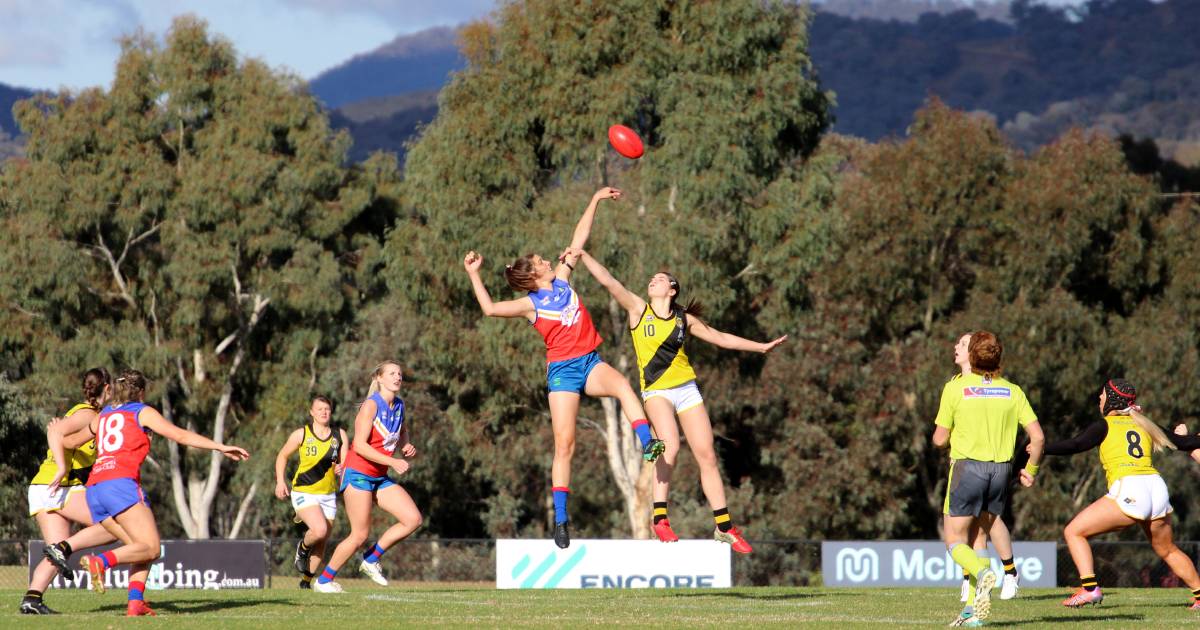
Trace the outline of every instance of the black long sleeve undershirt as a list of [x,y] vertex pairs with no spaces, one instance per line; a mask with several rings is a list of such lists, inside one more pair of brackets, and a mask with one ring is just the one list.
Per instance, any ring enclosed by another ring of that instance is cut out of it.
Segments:
[[[1045,455],[1071,455],[1088,451],[1099,446],[1107,436],[1109,426],[1106,420],[1100,419],[1087,426],[1082,432],[1072,438],[1048,443],[1044,449]],[[1188,435],[1180,436],[1163,427],[1164,432],[1176,447],[1182,451],[1188,451],[1200,449],[1200,436]]]

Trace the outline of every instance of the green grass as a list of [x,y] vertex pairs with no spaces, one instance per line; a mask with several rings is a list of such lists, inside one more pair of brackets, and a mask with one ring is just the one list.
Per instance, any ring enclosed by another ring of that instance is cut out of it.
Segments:
[[[379,627],[538,627],[615,626],[718,627],[756,630],[767,627],[943,627],[959,612],[958,589],[884,589],[872,590],[774,587],[706,590],[651,590],[499,591],[486,584],[405,583],[380,588],[355,579],[342,582],[349,592],[341,595],[324,595],[295,589],[292,579],[276,579],[274,589],[254,591],[167,591],[147,593],[160,615],[159,620],[125,620],[125,594],[114,589],[103,595],[81,592],[50,592],[46,603],[66,614],[54,620],[75,627],[121,628],[169,621],[171,628],[267,628],[363,630]],[[989,626],[1176,628],[1194,624],[1199,616],[1186,610],[1188,591],[1181,589],[1112,589],[1101,608],[1067,610],[1058,604],[1068,593],[1066,589],[1024,589],[1017,600],[995,602]],[[23,591],[0,590],[9,605],[0,613],[5,627],[49,627],[49,620],[18,615],[15,610]]]

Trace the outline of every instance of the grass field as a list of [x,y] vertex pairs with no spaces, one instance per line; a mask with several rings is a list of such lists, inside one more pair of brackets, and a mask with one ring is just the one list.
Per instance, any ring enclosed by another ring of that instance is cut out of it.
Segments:
[[[488,584],[399,583],[383,589],[354,579],[343,582],[348,592],[340,595],[324,595],[295,589],[293,580],[276,579],[276,588],[256,591],[164,591],[147,593],[159,619],[124,619],[125,593],[112,589],[106,594],[50,592],[46,603],[66,615],[50,619],[17,615],[16,608],[23,591],[5,590],[4,628],[54,626],[117,628],[168,623],[173,628],[287,628],[303,630],[318,628],[358,629],[404,627],[522,627],[633,626],[754,628],[775,627],[944,627],[958,611],[957,589],[889,589],[869,590],[771,587],[706,590],[617,590],[498,591]],[[1113,589],[1102,607],[1071,611],[1058,605],[1067,589],[1026,589],[1017,600],[995,602],[989,626],[1130,628],[1177,628],[1195,624],[1200,617],[1186,610],[1188,591],[1181,589]]]

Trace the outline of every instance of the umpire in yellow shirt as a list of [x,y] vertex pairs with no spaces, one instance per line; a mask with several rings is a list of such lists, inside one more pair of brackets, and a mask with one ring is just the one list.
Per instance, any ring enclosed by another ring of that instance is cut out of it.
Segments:
[[945,542],[955,561],[971,575],[976,587],[964,609],[952,626],[978,627],[990,614],[990,592],[996,583],[996,575],[976,554],[968,542],[968,534],[973,523],[987,530],[1004,508],[1019,424],[1028,433],[1031,443],[1029,462],[1020,473],[1021,483],[1028,488],[1033,485],[1043,451],[1044,435],[1023,391],[1019,387],[1000,376],[1003,348],[994,334],[987,331],[971,333],[968,351],[973,373],[947,383],[942,394],[932,442],[939,448],[949,447],[952,462],[943,512]]

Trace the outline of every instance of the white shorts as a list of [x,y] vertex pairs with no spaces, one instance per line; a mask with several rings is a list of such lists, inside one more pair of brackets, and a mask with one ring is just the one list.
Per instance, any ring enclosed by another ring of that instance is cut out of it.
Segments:
[[1136,520],[1143,521],[1160,519],[1170,514],[1173,510],[1169,500],[1169,494],[1166,484],[1158,474],[1125,476],[1113,482],[1106,497],[1114,500],[1123,513]]
[[671,388],[650,390],[641,392],[644,401],[654,397],[661,397],[667,399],[673,406],[676,413],[680,413],[703,403],[703,398],[694,380]]
[[297,512],[301,509],[305,509],[315,505],[320,506],[323,511],[326,518],[331,521],[335,519],[337,512],[336,493],[324,494],[314,494],[292,491],[291,494],[292,505]]
[[85,491],[85,486],[80,485],[60,487],[52,494],[49,490],[49,486],[45,484],[29,485],[28,490],[29,516],[33,516],[43,511],[56,511],[62,509],[71,493]]

